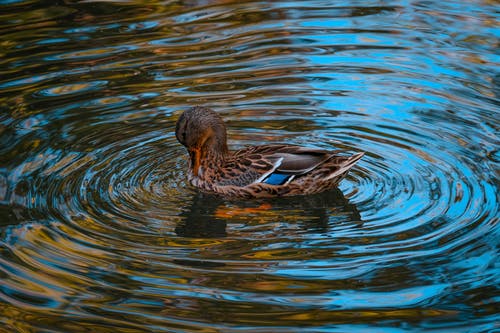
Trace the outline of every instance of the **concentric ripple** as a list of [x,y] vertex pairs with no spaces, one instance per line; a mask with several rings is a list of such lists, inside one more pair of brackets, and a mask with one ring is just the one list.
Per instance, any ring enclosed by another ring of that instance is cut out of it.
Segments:
[[[288,2],[242,2],[198,1],[149,3],[88,1],[59,4],[22,1],[0,1],[0,67],[0,141],[0,332],[401,332],[420,331],[455,332],[495,332],[498,328],[499,169],[498,12],[491,2],[355,2],[342,5],[326,1]],[[231,149],[270,141],[366,153],[337,190],[312,196],[243,201],[200,193],[186,183],[186,152],[173,136],[175,122],[180,111],[194,104],[211,106],[227,120]]]

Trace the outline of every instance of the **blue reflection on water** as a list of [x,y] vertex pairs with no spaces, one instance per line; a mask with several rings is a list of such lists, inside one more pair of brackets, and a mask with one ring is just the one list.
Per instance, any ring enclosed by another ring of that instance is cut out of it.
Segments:
[[[0,262],[0,321],[9,331],[79,331],[166,331],[399,332],[430,330],[449,332],[479,332],[498,329],[499,238],[498,153],[498,17],[495,4],[448,1],[382,3],[378,2],[280,1],[270,3],[201,1],[158,3],[72,1],[48,5],[42,2],[3,0],[1,6],[2,59],[0,137]],[[211,106],[227,120],[230,148],[266,142],[284,142],[319,148],[367,152],[363,159],[340,184],[338,191],[317,196],[259,201],[239,201],[200,194],[186,183],[186,151],[175,141],[174,128],[179,112],[194,104]]]

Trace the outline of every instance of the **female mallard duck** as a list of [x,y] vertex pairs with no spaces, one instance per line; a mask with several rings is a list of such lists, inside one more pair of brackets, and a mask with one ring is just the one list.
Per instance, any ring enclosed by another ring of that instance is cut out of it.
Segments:
[[176,136],[179,142],[187,148],[190,157],[189,162],[188,180],[195,186],[206,192],[213,192],[232,197],[265,197],[299,195],[318,193],[335,187],[341,179],[345,177],[348,171],[365,153],[360,153],[350,156],[335,155],[340,151],[331,151],[306,148],[298,146],[279,144],[254,146],[233,152],[228,151],[225,124],[217,113],[205,107],[193,107],[182,114],[176,123]]

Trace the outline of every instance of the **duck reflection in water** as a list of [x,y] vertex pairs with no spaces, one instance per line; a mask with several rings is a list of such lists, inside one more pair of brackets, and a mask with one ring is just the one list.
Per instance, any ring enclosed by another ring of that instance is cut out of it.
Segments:
[[233,201],[214,195],[199,192],[194,196],[190,206],[180,215],[184,218],[176,227],[175,231],[178,236],[197,238],[216,238],[228,236],[227,224],[245,221],[245,223],[258,221],[271,223],[291,221],[290,223],[296,222],[304,231],[318,233],[328,233],[332,226],[341,223],[361,223],[361,218],[356,206],[347,199],[339,189],[332,190],[315,195],[242,201]]

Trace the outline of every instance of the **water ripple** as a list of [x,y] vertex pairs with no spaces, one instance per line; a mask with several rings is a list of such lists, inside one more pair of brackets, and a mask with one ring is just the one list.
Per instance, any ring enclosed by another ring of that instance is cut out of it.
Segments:
[[[0,1],[2,27],[0,121],[0,264],[0,322],[8,331],[59,332],[189,332],[323,332],[422,331],[484,332],[498,330],[498,181],[498,48],[496,8],[491,3],[427,2],[400,2],[382,5],[374,1],[338,6],[327,1],[255,3],[189,1],[158,3],[84,1],[55,5],[26,1]],[[179,111],[194,104],[210,105],[226,119],[232,148],[265,142],[286,142],[327,149],[339,148],[367,153],[335,191],[307,197],[245,201],[230,200],[197,192],[186,183],[186,153],[172,134]]]
[[102,81],[98,81],[77,83],[60,86],[51,88],[43,89],[39,92],[39,95],[52,97],[65,95],[78,93],[85,92],[98,89],[103,86],[105,86],[108,82],[103,80]]

